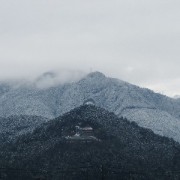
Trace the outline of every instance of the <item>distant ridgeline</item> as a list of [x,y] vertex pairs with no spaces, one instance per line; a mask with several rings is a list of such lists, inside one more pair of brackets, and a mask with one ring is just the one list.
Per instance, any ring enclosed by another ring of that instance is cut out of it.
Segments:
[[[154,133],[171,138],[172,138],[180,143],[180,100],[161,95],[150,90],[133,85],[118,79],[110,78],[99,72],[94,72],[89,74],[80,80],[76,82],[66,84],[43,88],[35,85],[40,81],[44,86],[47,79],[48,83],[51,78],[53,83],[56,78],[56,73],[50,72],[44,74],[38,78],[35,84],[23,83],[15,86],[7,85],[10,83],[0,83],[0,117],[6,118],[12,116],[21,116],[19,115],[46,117],[48,119],[53,119],[58,117],[83,104],[83,102],[91,105],[95,104],[111,112],[113,112],[119,117],[126,117],[128,120],[136,122],[139,126],[153,130]],[[32,124],[34,125],[34,121],[29,121],[28,127]],[[89,98],[93,99],[89,101],[83,101]],[[3,125],[7,127],[5,130],[9,131],[8,126]],[[23,128],[23,123],[18,127]],[[28,128],[24,128],[23,133]],[[0,125],[1,130],[3,126]],[[11,132],[14,134],[13,129]],[[17,118],[17,124],[19,118]]]

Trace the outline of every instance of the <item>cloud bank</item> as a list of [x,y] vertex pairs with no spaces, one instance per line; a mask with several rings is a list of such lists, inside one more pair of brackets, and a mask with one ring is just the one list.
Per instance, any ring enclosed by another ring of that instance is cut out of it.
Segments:
[[139,0],[94,0],[90,1],[76,0],[61,1],[57,0],[40,0],[36,1],[12,0],[0,2],[0,79],[17,78],[33,78],[37,77],[44,72],[57,68],[62,69],[77,69],[86,72],[94,71],[98,70],[108,75],[142,86],[151,88],[155,90],[171,96],[176,94],[180,94],[180,73],[179,69],[180,65],[180,55],[179,51],[180,43],[180,1],[176,0],[149,0],[145,1]]

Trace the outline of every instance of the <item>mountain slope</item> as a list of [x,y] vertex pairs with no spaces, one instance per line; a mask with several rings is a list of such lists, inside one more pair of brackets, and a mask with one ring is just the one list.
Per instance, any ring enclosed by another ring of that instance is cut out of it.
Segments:
[[12,116],[5,118],[0,118],[0,132],[1,136],[7,137],[14,138],[17,136],[31,132],[36,128],[42,124],[48,121],[48,119],[46,118],[35,116],[19,115],[21,116]]
[[39,89],[34,86],[21,86],[15,89],[9,91],[0,97],[0,116],[4,116],[17,115],[21,114],[43,116],[49,118],[53,118],[63,114],[76,107],[82,105],[85,100],[92,97],[96,102],[97,105],[113,112],[120,117],[122,116],[127,118],[131,121],[137,122],[140,126],[151,129],[156,133],[165,136],[172,138],[179,142],[180,142],[180,101],[155,93],[150,90],[141,88],[119,80],[105,77],[102,73],[96,72],[88,75],[84,78],[77,82],[43,89]]
[[[116,115],[105,110],[94,106],[82,106],[60,117],[50,121],[38,128],[31,134],[27,134],[8,144],[0,150],[1,161],[0,165],[5,164],[9,167],[24,168],[39,170],[50,170],[52,171],[57,168],[69,169],[70,167],[89,166],[95,167],[96,166],[104,165],[108,167],[115,167],[127,171],[153,172],[159,170],[163,172],[180,170],[180,145],[174,141],[167,138],[156,135],[151,131],[143,128],[138,127],[135,123],[131,123],[123,118],[118,118]],[[86,127],[88,126],[93,128],[93,133],[91,136],[96,137],[90,140],[88,135],[82,141],[81,136],[76,136],[76,126]]]
[[4,94],[10,91],[11,90],[11,86],[9,84],[2,82],[0,82],[0,97]]

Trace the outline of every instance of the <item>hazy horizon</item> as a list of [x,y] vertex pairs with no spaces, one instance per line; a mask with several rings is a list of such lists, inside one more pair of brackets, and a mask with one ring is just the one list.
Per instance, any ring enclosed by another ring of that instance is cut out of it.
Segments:
[[77,82],[83,78],[85,78],[88,74],[93,73],[100,73],[104,74],[107,78],[113,78],[118,79],[125,82],[130,83],[130,84],[139,86],[141,88],[147,88],[157,93],[168,96],[174,98],[180,98],[179,94],[171,95],[165,94],[165,93],[161,91],[157,91],[150,87],[146,87],[142,85],[137,85],[139,84],[129,82],[119,78],[111,76],[106,73],[96,70],[95,71],[91,70],[87,72],[78,70],[64,70],[66,69],[61,70],[53,69],[55,70],[46,71],[33,77],[34,78],[30,77],[26,76],[26,77],[7,78],[0,80],[0,83],[10,83],[10,85],[19,87],[19,85],[31,86],[32,85],[36,87],[41,89],[53,87],[67,83]]

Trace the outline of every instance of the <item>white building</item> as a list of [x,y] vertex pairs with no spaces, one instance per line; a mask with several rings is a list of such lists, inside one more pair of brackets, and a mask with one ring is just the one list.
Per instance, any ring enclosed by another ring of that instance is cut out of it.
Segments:
[[84,105],[95,105],[95,101],[91,98],[89,99],[88,99],[84,101]]

